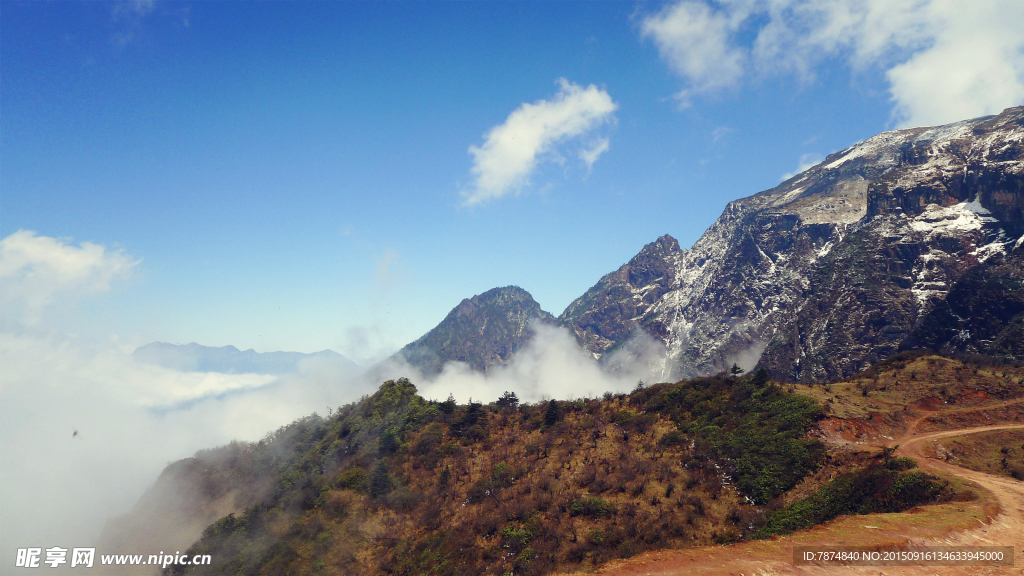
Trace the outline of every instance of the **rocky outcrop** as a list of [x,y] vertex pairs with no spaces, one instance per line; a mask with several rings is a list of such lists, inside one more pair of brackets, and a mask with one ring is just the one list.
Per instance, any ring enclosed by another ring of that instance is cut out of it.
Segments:
[[440,324],[420,338],[401,349],[396,355],[429,376],[439,373],[445,364],[452,361],[465,362],[475,370],[486,372],[494,366],[507,364],[516,352],[528,344],[533,334],[530,326],[533,322],[554,323],[556,318],[543,310],[528,292],[516,286],[493,289],[464,300],[450,312]]
[[973,353],[1024,360],[1024,246],[1019,246],[1007,256],[999,254],[967,272],[955,283],[945,299],[939,302],[901,346],[905,349],[926,348]]
[[[633,332],[640,328],[640,323],[648,310],[670,290],[682,252],[676,239],[666,235],[641,249],[639,254],[617,270],[601,278],[597,284],[571,303],[559,318],[559,323],[570,328],[576,335],[579,342],[596,357],[600,357],[616,344],[625,343]],[[658,326],[647,326],[646,330],[656,330]]]

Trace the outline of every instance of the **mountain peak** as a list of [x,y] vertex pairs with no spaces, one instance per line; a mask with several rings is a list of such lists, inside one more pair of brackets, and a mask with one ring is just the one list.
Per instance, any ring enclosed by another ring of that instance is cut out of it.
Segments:
[[612,347],[628,338],[640,326],[639,320],[653,304],[672,288],[676,279],[675,269],[684,254],[675,238],[667,234],[641,248],[640,252],[617,270],[601,278],[596,285],[571,303],[559,318],[559,323],[575,333],[578,342],[598,358]]
[[468,363],[473,369],[485,372],[494,366],[507,364],[516,352],[526,346],[533,334],[529,327],[532,322],[555,323],[554,317],[541,309],[530,293],[516,285],[492,289],[461,301],[440,324],[415,341],[402,348],[397,355],[428,375],[438,374],[447,362],[456,361]]

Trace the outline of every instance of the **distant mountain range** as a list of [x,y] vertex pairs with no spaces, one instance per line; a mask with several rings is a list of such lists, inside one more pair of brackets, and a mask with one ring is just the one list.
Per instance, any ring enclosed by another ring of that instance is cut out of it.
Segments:
[[340,354],[330,350],[325,350],[310,354],[295,352],[276,352],[258,353],[252,349],[242,351],[233,346],[209,347],[193,343],[185,345],[177,345],[160,342],[154,342],[138,348],[133,352],[133,356],[140,361],[182,371],[215,372],[234,374],[249,373],[281,375],[298,371],[300,362],[307,360],[329,361],[338,364],[354,373],[360,371],[360,367]]
[[518,286],[496,289],[463,301],[442,323],[399,353],[429,375],[451,360],[465,361],[479,371],[506,362],[530,340],[529,321],[554,323],[572,330],[582,348],[600,360],[616,349],[631,349],[641,331],[666,345],[668,359],[662,380],[719,372],[736,363],[766,367],[778,380],[812,382],[850,375],[902,349],[928,346],[1024,359],[1024,107],[1013,107],[1001,113],[933,128],[914,128],[883,133],[835,154],[772,189],[729,203],[720,218],[686,251],[669,235],[662,236],[617,270],[604,276],[555,320]]

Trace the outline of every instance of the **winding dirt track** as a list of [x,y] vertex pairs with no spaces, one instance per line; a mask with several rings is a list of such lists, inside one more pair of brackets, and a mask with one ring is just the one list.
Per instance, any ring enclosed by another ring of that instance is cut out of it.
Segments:
[[949,430],[917,435],[911,433],[893,441],[890,445],[900,444],[900,448],[897,453],[916,459],[923,470],[966,479],[993,493],[999,503],[1000,513],[986,526],[980,526],[976,529],[954,534],[940,542],[923,542],[922,544],[933,545],[1014,546],[1015,566],[995,568],[941,567],[930,568],[929,574],[1008,574],[1019,575],[1024,574],[1024,483],[1010,478],[991,475],[962,468],[928,456],[924,451],[927,444],[936,439],[992,431],[1024,428],[1021,424],[995,425],[956,430]]
[[[987,524],[980,523],[976,528],[952,532],[940,538],[920,539],[909,537],[902,538],[902,543],[926,546],[1013,546],[1015,565],[999,567],[934,566],[928,567],[833,567],[797,566],[792,563],[793,540],[789,537],[770,541],[750,542],[728,547],[707,547],[649,553],[630,560],[610,563],[597,572],[605,576],[667,576],[671,575],[700,576],[780,576],[785,575],[814,576],[835,574],[863,576],[934,576],[1024,576],[1024,482],[964,469],[925,455],[925,447],[930,441],[947,437],[992,431],[1024,428],[1024,424],[995,425],[917,434],[915,429],[925,416],[912,423],[906,434],[889,442],[889,446],[900,445],[897,454],[915,458],[923,470],[965,479],[992,493],[999,504],[1000,513]],[[876,527],[864,525],[862,530],[866,532]],[[805,538],[798,545],[809,545]],[[822,541],[816,544],[826,545],[831,543]]]

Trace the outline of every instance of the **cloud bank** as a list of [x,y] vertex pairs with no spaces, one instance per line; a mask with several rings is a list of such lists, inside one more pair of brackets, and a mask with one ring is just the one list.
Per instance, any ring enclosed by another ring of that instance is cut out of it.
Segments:
[[134,346],[124,346],[114,340],[92,343],[65,336],[42,337],[0,332],[0,365],[4,366],[0,394],[0,507],[3,511],[0,538],[7,546],[0,551],[2,565],[13,565],[13,554],[18,547],[78,547],[94,545],[106,520],[128,511],[169,462],[190,456],[199,450],[238,440],[254,441],[297,418],[354,400],[373,389],[360,387],[344,368],[314,361],[285,376],[184,372],[137,362],[131,355]]
[[121,251],[109,252],[101,245],[85,242],[76,247],[56,238],[37,236],[35,232],[20,230],[0,241],[0,318],[6,322],[22,322],[30,325],[39,324],[44,309],[58,302],[73,303],[85,296],[109,290],[113,280],[127,278],[139,262]]
[[303,360],[295,372],[281,376],[189,371],[146,363],[131,355],[138,343],[125,343],[115,336],[98,339],[66,335],[46,326],[44,310],[65,298],[79,298],[106,291],[140,262],[129,255],[86,242],[76,247],[63,241],[22,231],[0,241],[0,271],[11,314],[21,318],[31,308],[44,322],[31,331],[16,323],[0,327],[0,508],[4,516],[0,528],[0,565],[11,565],[17,547],[79,547],[95,545],[106,521],[127,512],[168,463],[234,440],[253,441],[298,418],[351,402],[379,388],[382,377],[410,377],[424,397],[442,400],[452,393],[461,401],[493,402],[505,391],[514,391],[524,401],[593,397],[608,391],[630,391],[638,380],[655,381],[664,370],[661,347],[641,334],[603,365],[581,351],[567,329],[535,325],[535,339],[508,364],[483,375],[460,363],[449,363],[436,378],[427,379],[407,365],[391,364],[391,373],[354,377],[348,365],[316,358]]
[[522,402],[535,402],[552,398],[560,399],[597,397],[606,392],[628,392],[634,388],[638,380],[657,382],[665,372],[664,347],[645,334],[636,334],[631,342],[606,362],[600,363],[581,349],[567,329],[534,323],[534,337],[526,347],[518,352],[508,365],[491,368],[487,374],[472,371],[466,363],[450,362],[434,378],[425,378],[419,371],[405,363],[394,361],[375,372],[380,378],[408,377],[417,387],[421,396],[430,399],[444,400],[451,393],[461,404],[472,400],[488,403],[498,399],[506,391],[515,392]]
[[[0,562],[14,561],[10,555],[20,546],[93,546],[107,520],[127,512],[168,463],[199,451],[235,440],[253,441],[297,418],[356,400],[380,386],[380,379],[359,378],[325,363],[302,365],[296,373],[279,377],[245,374],[184,372],[139,362],[131,355],[132,347],[113,341],[90,343],[63,336],[41,337],[0,332],[0,362],[5,368],[0,397],[4,417],[0,421],[0,506],[4,511],[0,539],[12,548],[0,550]],[[437,377],[429,380],[407,365],[393,365],[391,377],[409,376],[423,397],[441,400],[452,394],[460,401],[494,402],[504,391],[514,391],[525,402],[592,397],[608,392],[628,392],[640,380],[657,381],[659,349],[639,345],[617,357],[613,372],[580,350],[566,329],[537,326],[535,339],[509,364],[483,376],[462,363],[449,363]]]
[[[518,190],[527,184],[541,157],[550,152],[558,145],[591,132],[603,124],[614,119],[613,114],[618,107],[607,92],[591,84],[585,88],[563,78],[558,80],[559,90],[552,99],[523,104],[509,115],[505,122],[488,130],[483,146],[470,146],[469,153],[473,158],[472,174],[474,181],[470,189],[463,192],[464,205],[473,205],[496,199]],[[601,154],[608,149],[608,141],[598,139],[595,144],[581,151],[580,156],[589,169]]]
[[69,314],[80,299],[110,290],[118,281],[126,279],[140,260],[86,241],[76,247],[62,240],[21,230],[0,241],[0,289],[4,321],[0,328],[0,508],[4,514],[0,527],[0,565],[11,567],[18,547],[81,547],[93,544],[107,518],[126,512],[169,462],[235,439],[254,440],[294,419],[354,400],[367,391],[344,364],[316,358],[303,360],[294,373],[278,377],[261,374],[227,374],[176,370],[139,362],[131,355],[136,344],[124,344],[115,336],[100,339],[63,335],[47,324],[50,308]]
[[640,19],[640,35],[652,41],[669,67],[687,83],[677,96],[683,106],[689,105],[694,96],[739,87],[746,77],[795,74],[804,82],[814,82],[816,69],[837,59],[859,72],[874,69],[882,72],[889,86],[894,121],[900,126],[935,125],[997,112],[1024,101],[1024,5],[1016,0],[988,0],[966,3],[949,0],[723,0],[715,2],[684,0]]

